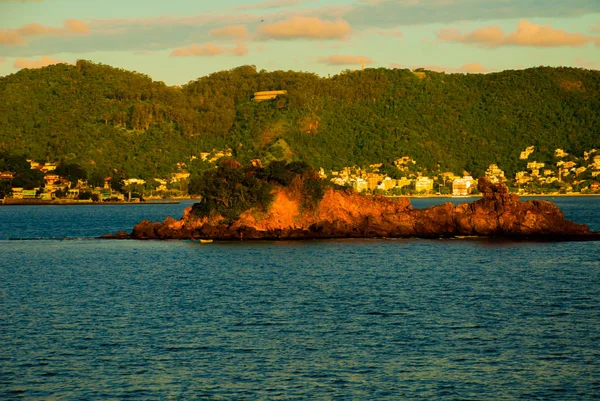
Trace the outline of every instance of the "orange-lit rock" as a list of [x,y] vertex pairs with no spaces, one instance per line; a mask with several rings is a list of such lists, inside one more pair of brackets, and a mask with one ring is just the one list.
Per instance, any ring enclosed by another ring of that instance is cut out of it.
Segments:
[[167,218],[163,223],[151,223],[146,220],[135,226],[130,238],[147,239],[202,238],[225,239],[275,239],[369,237],[416,237],[431,238],[465,236],[482,236],[560,240],[600,240],[600,233],[590,232],[587,226],[565,220],[562,212],[551,202],[537,200],[521,202],[517,195],[509,194],[505,184],[493,184],[486,178],[481,178],[478,185],[482,198],[472,203],[455,206],[449,203],[422,209],[413,209],[407,198],[394,199],[361,195],[351,191],[327,190],[319,204],[311,208],[303,207],[302,202],[290,189],[279,189],[275,194],[275,200],[268,211],[247,210],[238,220],[230,224],[220,224],[221,216],[202,219],[195,218],[187,208],[181,221]]

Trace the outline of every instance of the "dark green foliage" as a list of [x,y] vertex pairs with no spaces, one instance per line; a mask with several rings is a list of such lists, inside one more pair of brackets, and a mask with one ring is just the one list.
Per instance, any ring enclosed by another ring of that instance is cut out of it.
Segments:
[[62,177],[66,178],[73,183],[77,183],[79,179],[83,180],[87,179],[87,171],[78,164],[72,163],[67,165],[65,162],[61,162],[57,167],[54,172],[56,174]]
[[68,188],[65,188],[63,189],[60,188],[54,191],[54,197],[59,198],[65,198],[68,194]]
[[229,221],[235,220],[245,211],[252,208],[259,208],[266,211],[273,200],[273,189],[277,186],[289,187],[292,191],[302,198],[304,207],[313,207],[322,199],[326,183],[318,178],[318,174],[307,164],[303,162],[286,163],[282,162],[273,162],[264,169],[253,167],[244,167],[233,160],[229,160],[216,169],[207,170],[200,174],[191,178],[189,186],[190,193],[203,196],[201,201],[193,206],[192,213],[199,217],[203,217],[220,214]]
[[86,192],[80,192],[79,196],[78,194],[78,199],[84,200],[88,200],[92,198],[92,192],[88,191],[84,191]]
[[226,164],[217,169],[207,170],[200,175],[191,178],[188,190],[191,194],[202,195],[201,201],[193,206],[192,213],[199,217],[206,217],[214,213],[219,214],[228,219],[235,220],[246,210],[255,207],[262,207],[265,211],[273,198],[271,194],[272,185],[267,181],[256,178],[256,168],[244,168],[240,165]]
[[119,192],[123,192],[124,190],[124,182],[123,180],[127,178],[127,176],[125,172],[121,170],[115,170],[111,175],[110,185],[112,189]]
[[30,169],[30,164],[23,155],[16,156],[9,153],[0,152],[0,171],[8,171],[19,174],[20,173],[27,173]]
[[[372,69],[345,72],[330,78],[321,78],[314,74],[290,71],[257,71],[254,66],[244,66],[200,78],[181,87],[169,87],[144,75],[81,60],[74,66],[60,64],[38,69],[27,69],[0,79],[0,151],[26,155],[37,160],[65,160],[65,164],[78,164],[95,180],[100,173],[109,175],[113,168],[123,171],[123,176],[140,178],[165,177],[176,170],[176,163],[215,149],[232,148],[235,158],[245,163],[259,157],[266,163],[272,160],[302,160],[315,167],[330,169],[381,162],[390,164],[397,157],[410,156],[429,171],[468,171],[475,176],[480,176],[490,163],[497,163],[511,177],[518,168],[518,153],[530,145],[536,146],[536,156],[550,158],[554,149],[561,148],[570,153],[580,155],[586,150],[600,147],[600,72],[571,68],[538,68],[481,75],[448,74],[425,71],[417,74],[408,70]],[[272,101],[256,102],[252,100],[254,91],[286,89],[288,93]],[[194,166],[197,171],[206,170],[204,165]]]
[[9,181],[0,181],[0,199],[2,199],[9,196],[12,192],[12,188]]
[[44,185],[44,173],[39,170],[30,168],[30,164],[24,156],[15,156],[8,153],[0,152],[0,171],[9,171],[15,173],[14,177],[10,183],[14,187],[21,187],[27,190],[30,190]]
[[105,178],[110,176],[109,172],[104,172],[99,170],[95,170],[91,175],[88,180],[88,184],[92,187],[103,187]]
[[318,204],[324,195],[326,184],[323,180],[313,179],[308,179],[304,181],[303,190],[303,200],[302,207],[305,209],[311,209],[318,205]]

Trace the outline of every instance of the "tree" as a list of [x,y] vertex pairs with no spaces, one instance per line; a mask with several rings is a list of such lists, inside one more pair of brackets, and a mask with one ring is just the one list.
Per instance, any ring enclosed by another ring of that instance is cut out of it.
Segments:
[[68,164],[61,162],[57,167],[54,172],[56,174],[67,179],[75,185],[79,180],[83,180],[87,179],[87,171],[78,164]]

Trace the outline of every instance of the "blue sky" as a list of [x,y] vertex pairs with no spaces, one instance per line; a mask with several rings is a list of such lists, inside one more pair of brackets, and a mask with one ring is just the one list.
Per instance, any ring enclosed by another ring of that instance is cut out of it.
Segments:
[[325,76],[360,67],[363,61],[367,67],[424,68],[449,72],[481,73],[543,65],[600,69],[600,0],[258,0],[171,0],[167,1],[115,0],[0,0],[0,75],[12,74],[23,68],[35,68],[58,62],[74,63],[78,59],[85,59],[147,74],[170,85],[179,85],[216,71],[247,64],[268,70],[302,70]]

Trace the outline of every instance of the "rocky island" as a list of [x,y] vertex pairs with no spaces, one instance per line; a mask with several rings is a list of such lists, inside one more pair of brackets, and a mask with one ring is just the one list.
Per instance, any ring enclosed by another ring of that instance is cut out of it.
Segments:
[[[394,237],[442,238],[463,237],[487,237],[559,241],[564,240],[600,240],[600,233],[590,231],[587,226],[566,220],[563,214],[553,202],[538,200],[522,202],[517,195],[509,193],[505,184],[494,184],[482,177],[477,184],[483,198],[471,203],[455,205],[450,202],[422,209],[414,209],[407,198],[393,198],[360,195],[352,191],[320,185],[318,176],[306,166],[280,166],[275,170],[268,172],[245,168],[236,163],[216,170],[205,177],[206,194],[200,202],[185,210],[184,216],[179,220],[168,217],[162,222],[143,221],[135,226],[130,234],[123,232],[103,238],[158,239],[186,239],[190,238],[224,240],[348,238]],[[242,211],[239,204],[252,206]],[[268,182],[273,185],[261,185]]]

